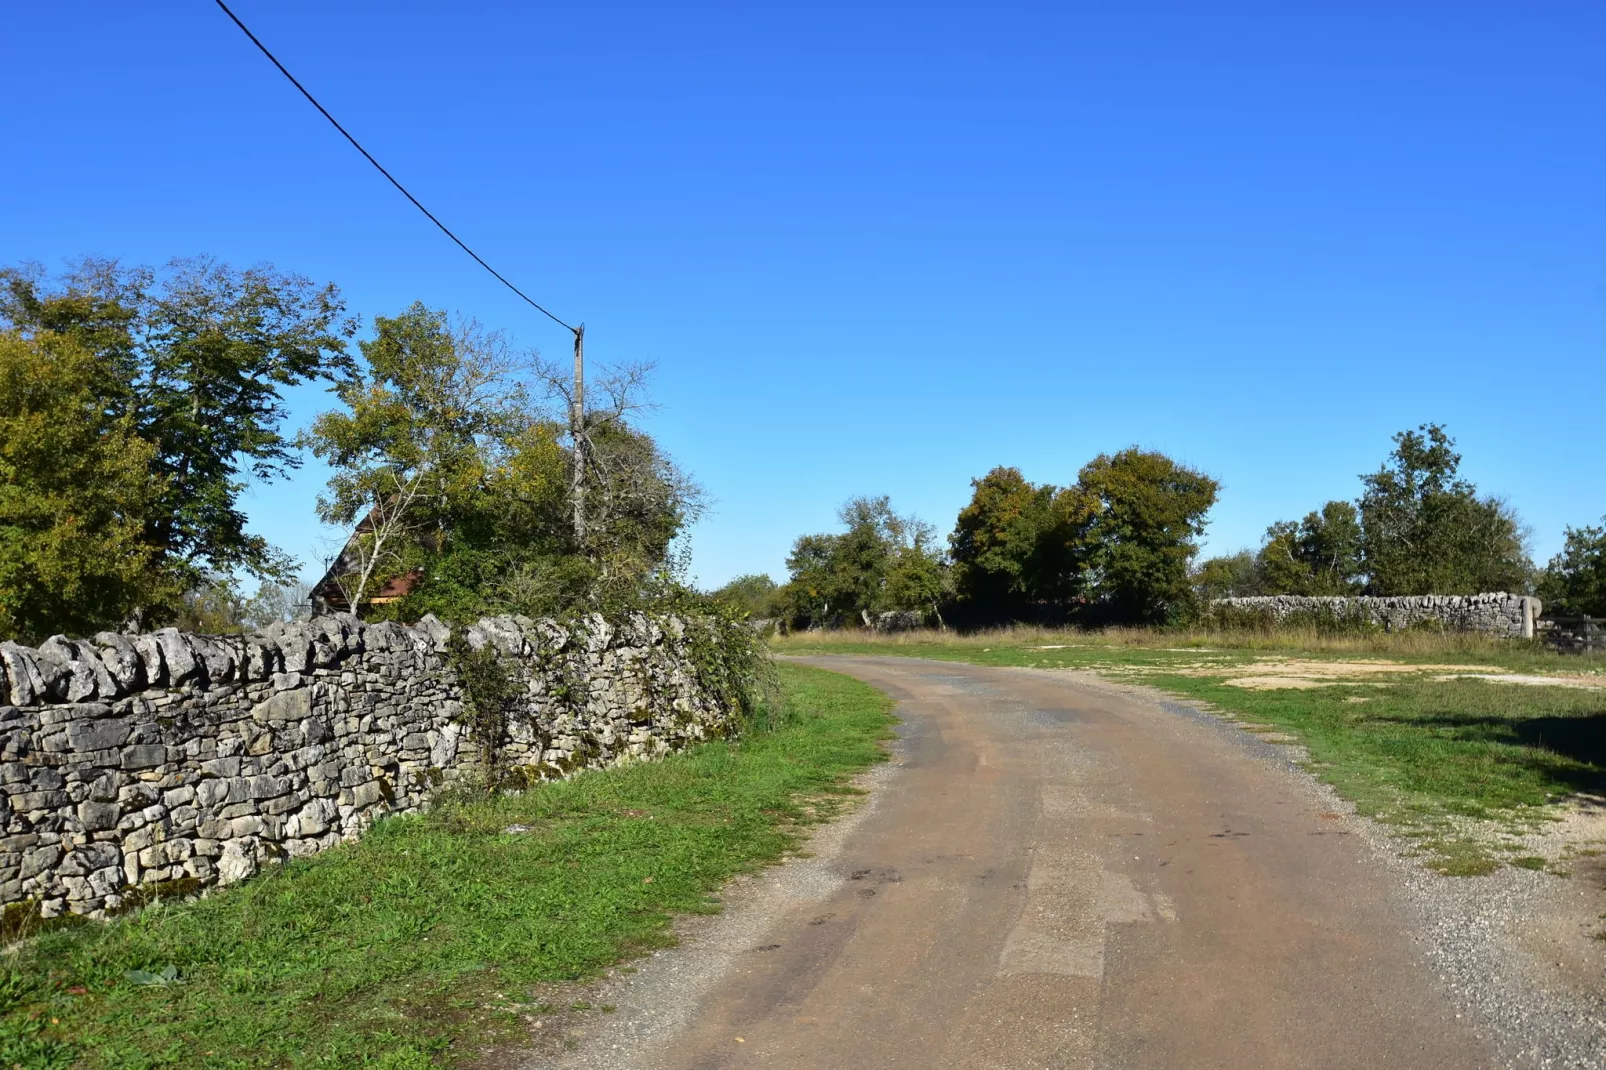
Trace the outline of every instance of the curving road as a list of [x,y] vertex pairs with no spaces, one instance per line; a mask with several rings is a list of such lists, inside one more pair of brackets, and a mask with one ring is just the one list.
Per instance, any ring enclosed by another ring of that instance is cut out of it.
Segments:
[[998,1068],[1473,1068],[1495,1064],[1491,1053],[1452,1007],[1422,959],[1422,945],[1351,825],[1276,749],[1203,715],[1112,693],[1061,674],[884,658],[801,659],[852,675],[893,695],[903,722],[899,761],[882,779],[864,813],[796,875],[760,880],[688,946],[651,961],[621,992],[617,1035],[587,1046],[586,1064],[681,1070],[758,1067],[792,1070]]

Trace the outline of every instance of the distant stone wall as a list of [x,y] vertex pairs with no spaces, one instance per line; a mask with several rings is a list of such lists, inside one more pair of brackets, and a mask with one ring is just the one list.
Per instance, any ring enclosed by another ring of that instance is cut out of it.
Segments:
[[1272,623],[1359,619],[1393,632],[1430,623],[1452,631],[1482,632],[1516,638],[1532,638],[1542,606],[1537,598],[1503,593],[1490,593],[1465,596],[1434,595],[1387,597],[1315,597],[1284,595],[1215,599],[1210,606],[1219,618],[1260,619]]
[[[476,771],[481,749],[463,726],[461,693],[444,653],[449,630],[431,617],[411,628],[392,623],[367,625],[340,613],[239,637],[203,637],[167,629],[139,637],[102,633],[85,642],[53,637],[36,650],[0,642],[0,905],[13,923],[19,915],[101,914],[134,905],[154,894],[238,882],[270,860],[307,855],[358,836],[379,816],[420,809],[432,788]],[[537,778],[651,758],[688,743],[735,730],[737,717],[700,683],[689,629],[714,629],[713,623],[636,615],[612,623],[596,615],[568,626],[522,618],[489,618],[467,629],[470,646],[495,645],[524,681],[524,696],[499,744],[503,761]]]

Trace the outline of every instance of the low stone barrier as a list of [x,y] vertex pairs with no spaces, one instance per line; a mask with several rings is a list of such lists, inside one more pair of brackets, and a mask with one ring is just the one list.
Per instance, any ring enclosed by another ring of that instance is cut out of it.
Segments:
[[1452,631],[1481,632],[1516,638],[1532,638],[1542,606],[1536,597],[1502,593],[1487,593],[1463,596],[1437,595],[1382,597],[1322,597],[1283,595],[1214,599],[1210,604],[1211,614],[1224,624],[1258,621],[1273,624],[1301,622],[1341,624],[1356,621],[1394,631],[1429,625]]
[[[127,908],[162,892],[178,893],[244,879],[269,860],[307,855],[358,836],[379,816],[420,809],[432,788],[481,769],[480,748],[464,726],[462,694],[445,650],[450,630],[431,617],[412,627],[337,614],[244,636],[199,636],[168,629],[137,637],[103,633],[86,642],[54,637],[35,649],[0,642],[0,904],[12,929],[25,916],[95,915]],[[596,615],[569,625],[511,617],[484,620],[466,630],[470,647],[492,644],[524,685],[497,748],[503,762],[533,779],[650,758],[691,742],[734,731],[738,716],[700,676],[696,640],[720,641],[713,622],[633,615],[614,623]]]

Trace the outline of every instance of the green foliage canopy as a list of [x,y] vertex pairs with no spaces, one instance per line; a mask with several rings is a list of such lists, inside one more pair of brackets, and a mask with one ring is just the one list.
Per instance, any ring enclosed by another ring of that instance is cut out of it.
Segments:
[[1159,453],[1133,448],[1101,455],[1082,468],[1075,484],[1065,488],[1030,484],[1017,469],[999,467],[973,483],[972,501],[960,512],[950,542],[958,597],[972,620],[990,621],[1066,615],[1128,623],[1159,622],[1185,612],[1192,599],[1189,568],[1217,489],[1216,481]]
[[72,337],[43,329],[26,336],[14,331],[0,332],[0,637],[35,643],[56,632],[84,635],[119,625],[134,607],[175,600],[181,589],[160,567],[162,547],[152,539],[153,513],[166,496],[167,479],[155,471],[157,449],[137,435],[132,418],[109,411],[104,399],[105,362]]
[[574,456],[563,440],[564,427],[541,408],[530,385],[538,365],[511,350],[500,335],[416,303],[396,317],[375,317],[374,338],[361,343],[363,368],[335,387],[343,407],[319,415],[301,441],[334,469],[318,509],[324,521],[356,530],[334,566],[349,604],[360,606],[387,578],[413,573],[419,580],[402,602],[381,611],[411,619],[430,611],[448,619],[468,619],[491,612],[559,614],[583,608],[619,608],[640,603],[670,563],[670,544],[696,507],[695,490],[647,435],[631,427],[615,411],[590,413],[587,482],[588,529],[582,546],[569,522],[569,488]]
[[1473,484],[1457,476],[1461,457],[1453,451],[1454,442],[1440,425],[1430,424],[1394,435],[1395,449],[1376,473],[1361,477],[1364,487],[1359,503],[1361,566],[1367,577],[1367,592],[1378,595],[1465,594],[1493,591],[1528,590],[1534,569],[1526,551],[1526,534],[1511,508],[1498,498],[1479,497]]
[[1017,468],[1000,466],[972,482],[972,499],[959,513],[949,543],[956,596],[973,612],[992,619],[1023,618],[1030,604],[1044,596],[1044,588],[1052,582],[1054,570],[1046,566],[1047,535],[1055,525],[1055,487],[1031,485]]
[[1602,517],[1602,526],[1567,527],[1563,550],[1551,559],[1539,580],[1538,592],[1547,612],[1562,615],[1606,616],[1606,517]]
[[1266,540],[1256,558],[1256,586],[1261,593],[1331,596],[1359,594],[1363,585],[1361,554],[1362,531],[1357,508],[1349,502],[1330,501],[1319,511],[1311,511],[1300,523],[1278,522],[1268,527]]
[[948,587],[947,567],[935,545],[935,531],[921,520],[896,514],[887,496],[850,498],[838,513],[846,531],[799,537],[786,563],[791,577],[783,593],[786,614],[798,625],[821,624],[831,621],[862,619],[863,615],[903,609],[936,615]]
[[300,464],[280,427],[286,414],[281,390],[311,380],[337,378],[351,369],[345,343],[353,329],[336,288],[263,266],[239,270],[206,258],[173,261],[162,270],[124,266],[112,260],[86,259],[56,279],[33,267],[0,268],[0,326],[27,338],[51,334],[68,337],[94,358],[93,374],[83,383],[101,410],[120,415],[122,431],[149,444],[154,499],[142,513],[145,541],[158,551],[154,564],[181,591],[202,582],[207,575],[242,570],[260,577],[284,577],[292,565],[285,555],[248,531],[239,499],[249,480],[269,481]]
[[1081,470],[1077,484],[1064,495],[1069,503],[1061,511],[1068,519],[1070,557],[1080,569],[1082,587],[1090,601],[1102,608],[1104,617],[1125,623],[1162,623],[1189,611],[1191,604],[1190,566],[1220,485],[1213,479],[1158,452],[1131,447],[1112,455],[1101,455]]
[[1212,557],[1202,562],[1194,576],[1194,585],[1203,603],[1219,598],[1255,596],[1262,593],[1258,556],[1255,552],[1245,549],[1234,554]]
[[711,593],[712,598],[753,619],[773,618],[781,614],[782,609],[779,585],[767,574],[746,574],[735,578]]

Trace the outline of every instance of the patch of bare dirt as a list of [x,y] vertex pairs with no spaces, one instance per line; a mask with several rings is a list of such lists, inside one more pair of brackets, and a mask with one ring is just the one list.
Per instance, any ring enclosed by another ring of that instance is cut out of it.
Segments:
[[[1324,660],[1305,658],[1279,658],[1267,657],[1244,663],[1229,664],[1205,660],[1166,667],[1166,672],[1184,676],[1221,678],[1224,684],[1249,690],[1303,690],[1343,684],[1368,683],[1383,684],[1379,677],[1417,676],[1430,675],[1433,680],[1481,679],[1491,682],[1533,686],[1555,686],[1606,691],[1606,682],[1598,677],[1575,674],[1546,675],[1509,673],[1487,666],[1450,664],[1418,664],[1389,659]],[[1121,674],[1153,671],[1147,667],[1122,668],[1114,671]]]
[[1476,674],[1459,673],[1434,676],[1435,681],[1446,681],[1458,679],[1477,678],[1492,682],[1531,686],[1555,686],[1588,690],[1606,690],[1606,683],[1596,678],[1588,678],[1570,675],[1549,676],[1526,674],[1481,672]]

